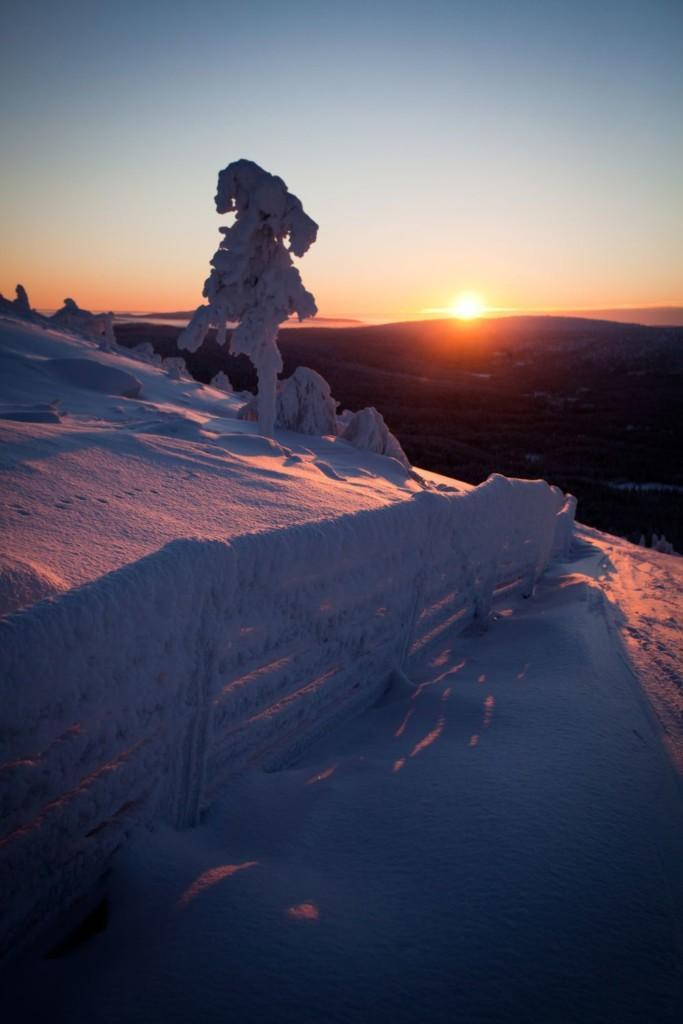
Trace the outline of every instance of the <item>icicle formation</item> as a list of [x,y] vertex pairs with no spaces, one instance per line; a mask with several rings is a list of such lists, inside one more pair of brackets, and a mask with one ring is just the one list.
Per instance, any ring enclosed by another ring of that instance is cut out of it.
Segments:
[[226,321],[239,322],[232,336],[231,351],[248,355],[257,369],[259,398],[259,427],[262,434],[272,436],[275,418],[277,374],[282,370],[282,360],[276,343],[279,325],[295,313],[301,320],[315,315],[317,310],[313,296],[304,287],[290,255],[303,256],[316,239],[318,226],[303,210],[300,200],[288,192],[283,180],[265,171],[254,162],[242,159],[232,163],[219,173],[216,207],[218,214],[236,212],[233,226],[219,228],[224,237],[211,262],[213,268],[202,290],[209,303],[198,308],[178,341],[178,347],[194,351],[200,347],[210,326],[217,327],[219,344],[225,344]]

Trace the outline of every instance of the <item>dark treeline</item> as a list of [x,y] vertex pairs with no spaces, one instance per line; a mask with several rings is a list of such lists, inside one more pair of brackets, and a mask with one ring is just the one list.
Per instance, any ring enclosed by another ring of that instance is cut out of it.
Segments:
[[[537,317],[484,321],[474,324],[433,322],[376,327],[283,329],[279,337],[287,377],[298,365],[309,365],[328,379],[335,397],[346,409],[374,405],[382,413],[414,464],[477,484],[494,471],[517,477],[542,477],[577,495],[580,521],[635,541],[642,535],[663,534],[683,552],[683,492],[616,489],[618,483],[656,483],[683,488],[683,420],[679,409],[683,378],[683,328],[652,328],[578,319]],[[116,325],[118,341],[127,346],[150,340],[161,356],[184,354],[191,375],[206,383],[222,368],[237,390],[255,390],[256,376],[248,359],[220,348],[211,334],[199,353],[178,353],[176,341],[180,328],[141,323]]]

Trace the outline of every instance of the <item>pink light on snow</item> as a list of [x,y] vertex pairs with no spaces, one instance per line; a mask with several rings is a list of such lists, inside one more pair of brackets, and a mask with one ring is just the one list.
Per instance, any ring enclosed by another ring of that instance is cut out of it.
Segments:
[[334,764],[322,771],[315,774],[305,781],[307,785],[310,785],[322,781],[330,777],[335,771],[338,764]]
[[233,875],[240,871],[248,869],[257,865],[258,861],[251,861],[238,864],[232,864],[222,865],[205,871],[187,888],[178,901],[177,906],[181,908],[185,907],[198,895],[224,879]]
[[425,749],[433,744],[440,736],[445,725],[445,717],[441,716],[438,720],[436,726],[424,737],[416,744],[411,752],[410,756],[414,757]]
[[394,733],[394,738],[400,738],[404,733],[408,723],[414,712],[415,708],[410,708],[407,712],[403,720]]
[[311,902],[305,902],[300,904],[292,906],[287,909],[288,916],[298,920],[304,920],[315,921],[319,920],[319,911],[316,905]]

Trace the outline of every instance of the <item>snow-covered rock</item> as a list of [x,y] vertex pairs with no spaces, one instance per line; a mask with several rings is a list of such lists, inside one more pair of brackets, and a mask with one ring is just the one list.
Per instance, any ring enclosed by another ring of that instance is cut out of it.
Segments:
[[36,322],[45,322],[45,319],[31,308],[29,299],[26,291],[22,284],[17,284],[15,290],[16,298],[13,300],[8,299],[0,293],[0,313],[14,318]]
[[350,415],[341,433],[341,437],[356,447],[394,458],[407,468],[410,468],[410,463],[399,442],[388,428],[381,414],[373,407],[368,407]]
[[59,310],[49,319],[52,324],[77,333],[85,337],[98,342],[103,351],[110,350],[114,345],[116,340],[113,328],[113,313],[94,314],[84,309],[80,309],[74,300],[70,298],[65,298],[63,307]]

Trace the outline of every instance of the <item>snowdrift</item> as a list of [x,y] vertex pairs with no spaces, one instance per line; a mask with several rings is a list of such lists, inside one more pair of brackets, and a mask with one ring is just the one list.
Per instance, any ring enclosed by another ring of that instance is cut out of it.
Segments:
[[0,622],[0,674],[4,714],[0,746],[0,802],[4,830],[0,842],[0,877],[5,900],[0,946],[4,953],[18,949],[92,888],[133,826],[161,819],[179,827],[193,825],[227,780],[250,764],[272,769],[287,763],[330,726],[375,701],[394,672],[411,673],[411,659],[447,630],[485,625],[493,595],[507,588],[528,594],[552,557],[566,551],[573,527],[575,501],[541,481],[515,481],[496,476],[466,494],[425,491],[405,501],[312,524],[235,537],[232,541],[178,540],[142,560]]

